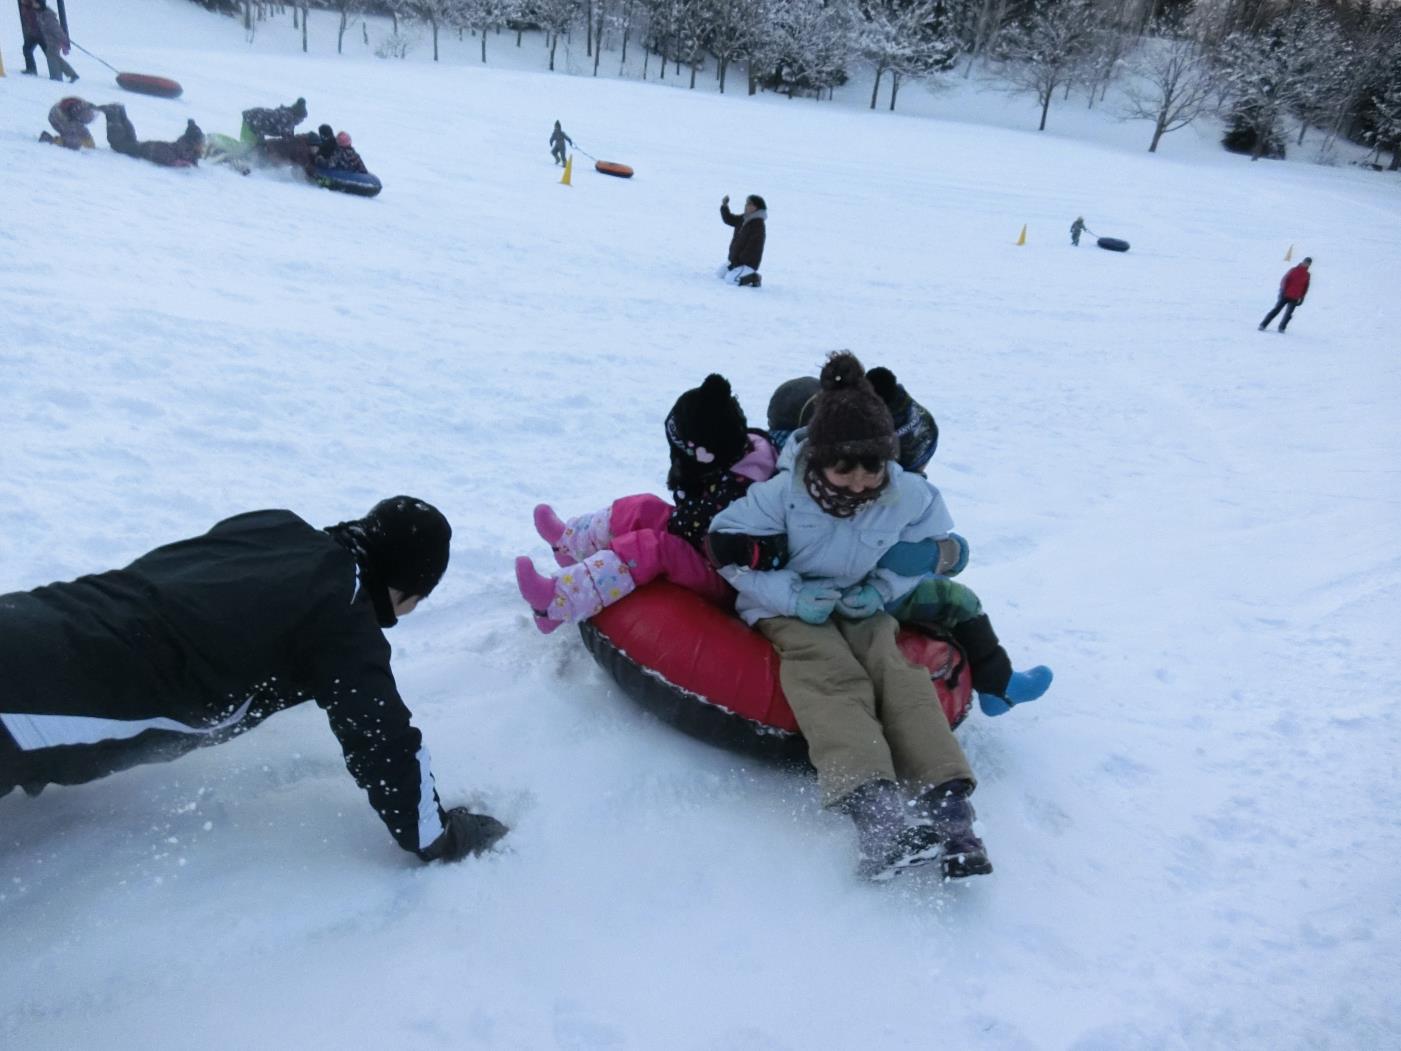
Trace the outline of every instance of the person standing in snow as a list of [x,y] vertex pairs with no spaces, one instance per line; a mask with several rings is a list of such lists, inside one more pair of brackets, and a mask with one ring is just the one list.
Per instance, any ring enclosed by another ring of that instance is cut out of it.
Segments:
[[23,75],[37,76],[38,71],[34,56],[35,48],[43,48],[47,60],[47,49],[44,44],[37,6],[32,0],[18,0],[23,41],[22,50],[24,64]]
[[1082,216],[1077,218],[1070,227],[1070,235],[1073,246],[1078,246],[1082,234],[1086,229],[1086,223]]
[[205,136],[193,119],[188,119],[184,132],[173,142],[157,140],[138,140],[134,127],[122,104],[106,104],[95,108],[103,113],[106,119],[106,130],[109,147],[115,152],[166,167],[195,167],[204,151]]
[[47,60],[50,80],[60,81],[66,76],[71,84],[79,79],[78,75],[64,57],[70,52],[70,41],[57,15],[47,7],[47,0],[32,0],[34,7]]
[[564,166],[566,162],[565,144],[572,146],[572,139],[563,131],[560,121],[556,120],[549,140],[552,156],[558,165]]
[[1277,303],[1264,318],[1258,327],[1260,331],[1266,330],[1272,320],[1283,310],[1284,314],[1278,326],[1278,332],[1284,333],[1293,315],[1294,310],[1302,304],[1309,290],[1311,278],[1311,257],[1306,257],[1301,263],[1287,271],[1281,282]]
[[49,113],[49,122],[58,133],[57,138],[46,131],[40,133],[40,141],[59,145],[75,150],[85,147],[94,148],[95,144],[87,127],[96,118],[97,108],[82,98],[68,96],[53,106]]
[[947,535],[951,523],[941,500],[922,477],[904,472],[895,459],[899,448],[889,411],[873,389],[854,354],[834,353],[824,366],[813,418],[803,438],[788,441],[775,478],[755,485],[712,521],[712,541],[729,534],[786,538],[788,557],[783,569],[731,565],[721,573],[738,592],[738,614],[772,642],[780,657],[780,680],[817,769],[825,805],[849,814],[857,827],[861,852],[859,875],[880,881],[903,869],[940,859],[946,877],[958,878],[992,871],[985,848],[972,829],[974,776],[935,698],[928,673],[907,661],[896,646],[897,621],[884,611],[919,583],[877,566],[881,553],[897,543]]
[[547,503],[534,509],[536,532],[550,544],[563,571],[552,578],[541,576],[527,556],[516,559],[518,590],[534,610],[536,627],[547,634],[563,623],[585,620],[661,576],[728,608],[734,593],[709,562],[702,550],[714,516],[756,483],[769,479],[775,471],[776,452],[763,431],[749,429],[743,410],[724,376],[710,373],[701,385],[680,395],[664,423],[672,463],[667,480],[675,506],[649,493],[617,499],[609,507],[563,521]]
[[18,786],[35,795],[47,784],[82,784],[141,764],[166,761],[240,735],[282,709],[311,700],[325,710],[350,772],[398,844],[425,860],[455,860],[487,849],[508,830],[492,818],[459,808],[445,812],[438,801],[427,750],[394,681],[384,632],[431,594],[448,565],[451,528],[441,512],[420,500],[403,496],[381,501],[364,517],[319,530],[287,510],[256,511],[221,521],[204,535],[152,550],[124,568],[0,597],[0,797]]
[[767,211],[764,199],[755,193],[747,197],[743,214],[735,215],[729,208],[729,195],[723,197],[720,209],[722,221],[734,229],[729,248],[727,265],[720,268],[718,276],[734,285],[757,288],[761,286],[760,268],[765,244]]

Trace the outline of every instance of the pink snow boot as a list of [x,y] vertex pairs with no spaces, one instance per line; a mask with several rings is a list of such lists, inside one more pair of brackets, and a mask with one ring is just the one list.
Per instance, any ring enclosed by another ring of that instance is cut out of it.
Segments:
[[561,623],[585,620],[631,593],[636,587],[635,581],[627,564],[612,551],[600,551],[576,566],[566,567],[555,579],[539,575],[527,557],[518,558],[516,564],[517,583],[522,595],[535,611],[535,624],[544,634],[555,630]]
[[607,547],[611,540],[610,518],[612,508],[562,521],[548,504],[539,504],[534,510],[534,523],[538,533],[551,547],[558,564],[567,568]]

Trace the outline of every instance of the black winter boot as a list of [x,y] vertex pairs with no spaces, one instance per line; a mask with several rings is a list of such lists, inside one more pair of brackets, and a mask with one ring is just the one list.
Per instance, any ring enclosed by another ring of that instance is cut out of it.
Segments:
[[943,838],[930,826],[909,826],[906,819],[907,808],[902,794],[895,783],[887,780],[875,780],[859,787],[842,801],[841,808],[851,816],[857,827],[861,854],[857,875],[877,883],[889,880],[904,869],[915,867],[938,859],[943,851]]
[[976,814],[968,798],[973,786],[969,781],[960,779],[937,786],[921,795],[917,804],[919,810],[929,821],[927,828],[936,834],[942,845],[942,868],[945,879],[956,879],[974,875],[991,873],[993,869],[983,844],[971,827]]
[[762,281],[760,274],[756,273],[758,272],[745,275],[739,279],[737,283],[739,287],[761,287]]

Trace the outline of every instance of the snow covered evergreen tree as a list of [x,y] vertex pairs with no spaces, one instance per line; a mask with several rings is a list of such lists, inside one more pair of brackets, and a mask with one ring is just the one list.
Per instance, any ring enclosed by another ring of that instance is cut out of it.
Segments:
[[872,64],[875,76],[869,108],[876,108],[881,81],[887,72],[892,78],[890,109],[894,111],[901,77],[921,77],[948,70],[954,63],[961,48],[955,30],[954,0],[868,0],[861,8],[855,31],[855,46],[858,53]]
[[825,92],[847,81],[846,68],[854,53],[855,12],[845,0],[776,0],[771,9],[769,32],[765,34],[753,60],[759,71],[757,78],[764,87],[791,95],[812,92],[818,99]]

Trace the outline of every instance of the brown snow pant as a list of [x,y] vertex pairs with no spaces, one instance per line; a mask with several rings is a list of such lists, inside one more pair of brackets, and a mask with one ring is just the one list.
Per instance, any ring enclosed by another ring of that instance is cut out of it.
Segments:
[[897,621],[883,613],[861,620],[834,618],[818,626],[788,616],[761,620],[754,626],[771,641],[780,656],[780,683],[809,746],[811,762],[817,768],[826,806],[836,806],[857,787],[877,779],[895,780],[914,794],[955,779],[975,779],[939,705],[929,673],[906,659],[896,646]]

